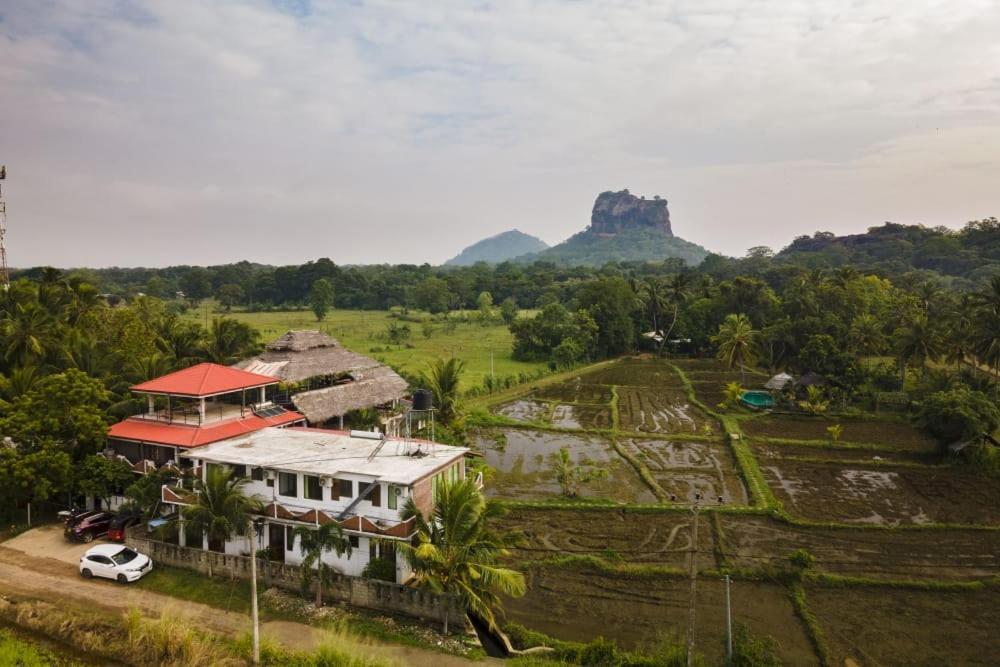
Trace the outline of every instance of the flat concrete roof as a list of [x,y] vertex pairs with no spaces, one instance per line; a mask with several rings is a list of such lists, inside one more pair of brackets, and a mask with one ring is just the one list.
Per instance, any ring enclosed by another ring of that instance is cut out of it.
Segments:
[[382,443],[376,439],[352,436],[347,432],[305,428],[264,428],[250,434],[209,444],[189,452],[185,456],[207,462],[260,467],[312,475],[335,477],[341,474],[361,476],[402,485],[410,485],[438,469],[463,457],[469,449],[424,441],[388,438]]

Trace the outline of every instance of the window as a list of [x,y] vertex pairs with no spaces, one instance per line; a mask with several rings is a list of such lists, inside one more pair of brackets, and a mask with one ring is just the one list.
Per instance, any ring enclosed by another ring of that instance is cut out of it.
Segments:
[[370,494],[369,497],[372,507],[381,507],[381,484],[375,481],[373,490]]
[[243,465],[232,465],[230,467],[233,480],[234,479],[239,479],[247,477],[247,466]]
[[96,563],[104,565],[110,565],[112,564],[110,559],[104,556],[98,555],[93,555],[88,557],[89,560]]
[[353,497],[353,484],[352,480],[341,479],[337,481],[339,489],[339,496],[348,498]]
[[387,505],[389,509],[393,510],[397,510],[398,500],[398,495],[401,491],[399,486],[389,484],[387,488],[388,497],[388,501]]
[[286,538],[286,551],[293,551],[295,548],[295,537],[294,528],[291,526],[285,526]]
[[281,472],[278,474],[279,482],[278,493],[283,496],[296,497],[298,496],[297,485],[298,475],[294,473],[289,473]]
[[322,500],[323,496],[321,482],[320,478],[317,476],[305,475],[304,478],[305,494],[305,498],[313,500]]
[[359,536],[355,535],[348,535],[349,543],[352,549],[359,549]]
[[251,479],[255,481],[262,481],[264,478],[264,469],[261,467],[254,467],[251,471]]

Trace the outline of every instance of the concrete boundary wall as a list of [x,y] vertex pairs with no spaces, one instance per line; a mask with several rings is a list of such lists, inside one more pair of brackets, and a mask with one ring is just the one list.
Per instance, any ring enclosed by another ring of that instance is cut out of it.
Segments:
[[[323,586],[323,599],[366,609],[407,616],[437,623],[442,621],[447,604],[452,627],[460,631],[463,627],[464,609],[456,597],[437,594],[389,582],[334,574],[329,584]],[[134,529],[128,529],[126,542],[130,547],[150,557],[154,563],[191,570],[207,575],[211,571],[213,576],[221,575],[243,579],[250,579],[250,558],[181,546],[156,540]],[[258,580],[266,586],[272,586],[298,593],[302,591],[302,567],[258,559]],[[315,580],[309,589],[315,595]]]

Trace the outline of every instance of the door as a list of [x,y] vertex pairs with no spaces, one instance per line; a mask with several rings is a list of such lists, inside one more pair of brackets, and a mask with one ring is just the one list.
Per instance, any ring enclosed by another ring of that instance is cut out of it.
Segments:
[[280,524],[268,523],[269,533],[269,548],[270,560],[284,563],[285,557],[285,526]]
[[89,568],[94,576],[114,579],[116,575],[112,561],[107,557],[99,555],[93,555],[87,558]]

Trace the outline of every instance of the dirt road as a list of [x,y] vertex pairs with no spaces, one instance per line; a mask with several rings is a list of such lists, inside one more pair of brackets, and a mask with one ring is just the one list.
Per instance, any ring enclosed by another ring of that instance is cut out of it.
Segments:
[[[122,612],[135,608],[145,615],[157,617],[164,613],[185,618],[198,626],[235,638],[250,632],[250,619],[244,615],[104,580],[84,580],[78,574],[76,563],[87,547],[63,542],[59,526],[48,526],[30,531],[0,545],[0,592],[43,600],[57,604],[69,602],[82,606],[113,612]],[[373,652],[404,665],[420,667],[467,667],[474,662],[456,656],[410,647],[372,642]],[[262,623],[262,634],[294,650],[308,650],[316,648],[323,639],[323,630],[305,624],[282,621]]]

